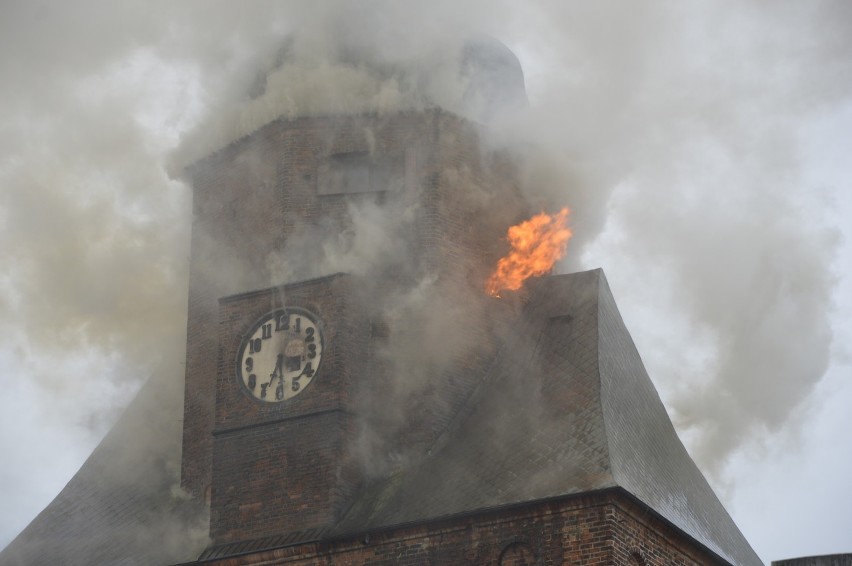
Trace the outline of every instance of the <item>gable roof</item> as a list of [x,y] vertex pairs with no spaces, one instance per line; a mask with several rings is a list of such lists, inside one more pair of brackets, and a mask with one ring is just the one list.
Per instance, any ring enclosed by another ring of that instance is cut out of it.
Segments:
[[762,564],[681,444],[619,313],[601,269],[539,280],[521,319],[454,424],[442,435],[427,460],[365,490],[336,528],[337,533],[354,532],[619,486],[711,551],[732,564]]

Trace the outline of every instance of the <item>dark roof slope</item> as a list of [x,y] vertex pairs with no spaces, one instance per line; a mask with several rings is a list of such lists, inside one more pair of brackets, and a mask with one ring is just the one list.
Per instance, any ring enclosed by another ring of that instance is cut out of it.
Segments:
[[668,520],[720,556],[735,564],[762,564],[729,515],[681,443],[618,311],[605,278],[601,272],[598,306],[599,363],[603,417],[606,425],[612,474],[617,484],[633,494]]
[[762,564],[681,444],[619,314],[601,269],[587,272],[547,278],[539,282],[521,320],[453,426],[443,436],[425,461],[365,490],[334,531],[343,534],[611,487],[622,487],[711,551],[733,564]]
[[172,380],[153,378],[145,385],[117,423],[62,491],[0,554],[0,566],[28,566],[40,564],[89,565],[93,564],[126,566],[174,563],[196,556],[207,541],[207,524],[205,519],[179,490],[180,434],[182,401],[180,376],[168,375]]

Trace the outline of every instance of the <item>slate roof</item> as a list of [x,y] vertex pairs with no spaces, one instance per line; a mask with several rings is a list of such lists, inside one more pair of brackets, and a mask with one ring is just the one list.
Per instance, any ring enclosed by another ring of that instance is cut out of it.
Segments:
[[[530,286],[530,298],[520,318],[476,388],[421,463],[362,489],[347,513],[335,527],[311,533],[284,534],[274,541],[251,541],[207,549],[204,558],[340,536],[608,488],[622,488],[712,552],[734,565],[762,565],[681,444],[620,316],[601,269],[587,272],[543,278]],[[188,525],[197,512],[189,503],[172,495],[178,472],[168,461],[178,461],[179,417],[151,436],[149,444],[128,445],[127,440],[169,411],[150,413],[150,397],[163,394],[151,383],[134,404],[62,492],[0,556],[0,565],[52,563],[61,555],[65,564],[162,564],[194,559],[204,542]],[[176,439],[167,450],[154,440],[167,437]],[[123,472],[116,478],[115,460]]]
[[182,377],[177,371],[178,375],[159,374],[148,381],[112,429],[61,492],[0,554],[0,566],[24,566],[62,564],[70,566],[83,565],[130,566],[172,563],[196,557],[207,541],[207,525],[200,510],[176,490],[179,480],[182,397]]
[[537,283],[522,319],[456,421],[443,435],[427,460],[364,491],[334,532],[341,533],[361,531],[607,488],[620,486],[724,560],[739,565],[762,564],[681,444],[617,309],[603,272],[599,270],[545,278]]

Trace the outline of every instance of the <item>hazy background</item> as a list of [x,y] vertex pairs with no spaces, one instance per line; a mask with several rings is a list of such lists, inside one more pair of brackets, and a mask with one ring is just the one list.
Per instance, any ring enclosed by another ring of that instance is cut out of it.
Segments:
[[[316,71],[335,73],[327,42],[341,33],[371,39],[367,47],[392,63],[432,57],[434,47],[484,33],[499,38],[518,55],[524,68],[531,109],[522,118],[495,124],[495,138],[534,149],[526,180],[547,193],[542,202],[569,205],[574,236],[563,271],[602,266],[634,339],[686,445],[759,555],[766,561],[799,555],[852,551],[852,481],[850,344],[852,200],[847,162],[852,138],[852,5],[845,2],[594,2],[395,2],[297,2],[69,3],[1,0],[0,10],[0,277],[0,481],[0,546],[7,544],[66,483],[155,367],[179,358],[185,337],[185,300],[191,196],[186,186],[170,177],[182,160],[216,147],[288,107],[301,110],[298,86],[320,80]],[[299,30],[309,66],[286,70],[282,96],[242,108],[248,89],[291,30]],[[378,89],[387,112],[403,100]],[[349,88],[373,88],[360,82],[340,83],[340,93]],[[436,93],[448,93],[452,84],[435,84]],[[351,111],[345,96],[330,102]]]

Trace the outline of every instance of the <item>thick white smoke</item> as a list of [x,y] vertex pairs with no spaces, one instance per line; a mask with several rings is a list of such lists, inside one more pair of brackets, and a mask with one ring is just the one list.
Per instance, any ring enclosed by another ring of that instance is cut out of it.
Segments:
[[[421,107],[428,100],[452,108],[463,87],[441,48],[484,33],[497,37],[514,50],[524,64],[531,106],[524,115],[490,124],[492,143],[525,156],[524,187],[536,207],[571,206],[574,237],[564,269],[603,266],[656,383],[700,464],[722,481],[728,457],[786,426],[819,381],[828,363],[834,276],[829,269],[838,240],[799,170],[801,122],[852,97],[848,2],[712,5],[695,1],[672,3],[484,2],[207,2],[119,4],[6,2],[0,8],[0,70],[4,77],[0,131],[0,322],[3,412],[26,426],[0,432],[0,446],[16,454],[45,434],[62,443],[62,426],[75,426],[74,441],[90,447],[156,363],[184,346],[189,189],[169,176],[188,160],[248,132],[273,116]],[[399,231],[367,206],[350,210],[354,233],[326,246],[322,270],[351,270],[376,251],[399,253],[382,238]],[[9,540],[34,512],[22,502],[0,524],[0,544]],[[28,465],[4,464],[2,476],[10,492],[25,492]],[[340,53],[341,38],[359,47],[377,66],[352,65]],[[270,273],[296,277],[300,266],[272,256]],[[285,36],[296,31],[290,60],[278,61]],[[413,62],[421,72],[400,76],[393,71]],[[263,89],[256,90],[259,75],[271,69]]]

